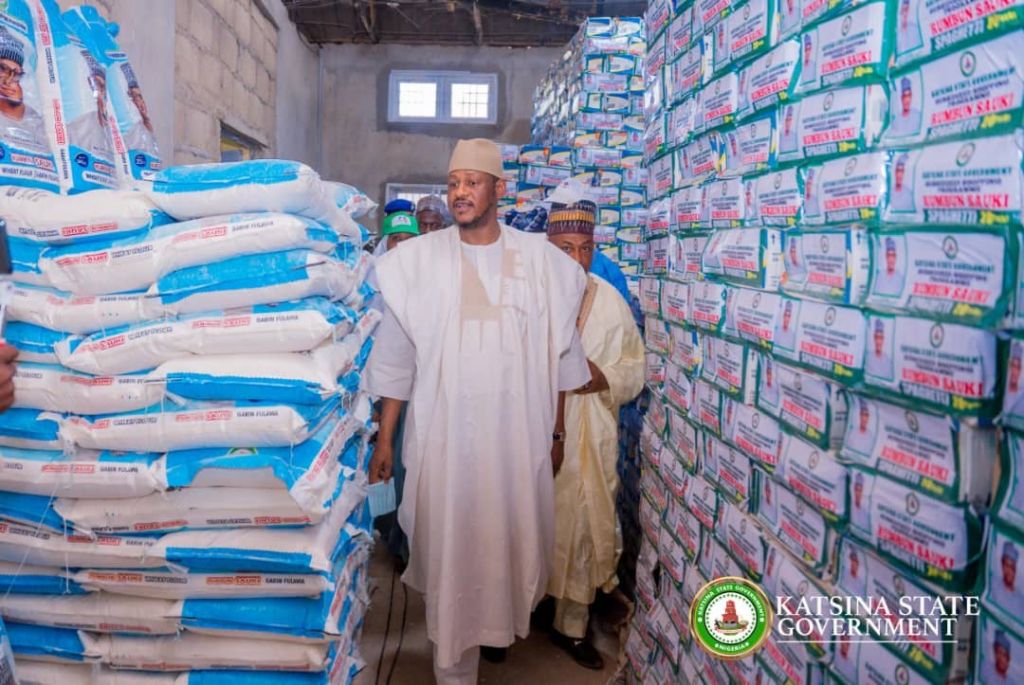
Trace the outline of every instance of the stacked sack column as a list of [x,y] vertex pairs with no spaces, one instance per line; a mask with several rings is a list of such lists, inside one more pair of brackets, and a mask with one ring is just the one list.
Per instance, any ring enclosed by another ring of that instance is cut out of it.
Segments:
[[5,337],[22,352],[15,377],[16,407],[0,416],[0,614],[6,619],[20,678],[36,683],[87,682],[94,668],[168,673],[187,672],[188,682],[246,682],[242,671],[262,671],[266,682],[293,682],[295,671],[307,673],[309,683],[348,683],[361,666],[356,644],[365,608],[370,531],[365,499],[371,405],[357,388],[380,313],[367,308],[365,233],[336,203],[334,191],[309,168],[289,161],[170,168],[158,173],[153,192],[95,191],[69,197],[10,187],[0,198],[0,212],[13,236],[39,255],[18,269]]

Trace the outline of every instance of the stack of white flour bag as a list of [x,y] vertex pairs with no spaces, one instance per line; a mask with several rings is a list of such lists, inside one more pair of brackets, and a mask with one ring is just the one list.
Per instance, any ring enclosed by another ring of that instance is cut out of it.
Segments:
[[196,685],[349,683],[362,665],[356,646],[366,604],[371,520],[365,503],[372,403],[358,388],[380,313],[366,305],[374,293],[365,281],[372,259],[362,248],[367,232],[354,220],[374,207],[365,195],[346,185],[328,183],[301,163],[271,160],[164,168],[135,73],[116,43],[116,28],[86,6],[62,14],[53,0],[11,0],[0,5],[0,216],[6,227],[12,260],[3,339],[18,349],[14,408],[0,414],[0,609],[8,640],[0,633],[0,683]]

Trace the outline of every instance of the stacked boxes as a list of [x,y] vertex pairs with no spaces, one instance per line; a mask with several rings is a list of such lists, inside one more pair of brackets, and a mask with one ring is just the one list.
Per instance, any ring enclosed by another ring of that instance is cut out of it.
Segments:
[[[555,63],[535,94],[535,114],[532,127],[533,142],[551,148],[544,167],[533,168],[535,156],[542,158],[534,148],[524,148],[520,160],[531,180],[549,178],[556,175],[573,178],[591,188],[590,196],[598,206],[598,226],[596,238],[611,258],[618,261],[628,276],[635,276],[645,256],[641,244],[641,232],[646,216],[646,171],[642,166],[643,134],[643,102],[646,43],[641,18],[592,18],[587,20],[570,43],[563,59]],[[525,186],[526,192],[540,194],[545,192],[532,184]]]
[[[1018,341],[1024,142],[1022,5],[964,9],[920,0],[848,3],[700,0],[690,3],[652,2],[647,16],[649,55],[664,54],[665,66],[647,82],[648,260],[640,285],[652,401],[644,422],[638,610],[627,646],[626,675],[634,682],[951,682],[973,675],[977,683],[1017,683],[1024,673],[1011,655],[1024,651],[1023,601],[1016,569],[1024,529],[1015,482],[1024,445],[1020,378],[1024,341]],[[981,616],[958,620],[952,644],[893,643],[876,631],[859,641],[814,634],[800,644],[782,643],[775,634],[755,656],[728,662],[708,658],[689,636],[688,614],[695,591],[712,578],[745,575],[774,596],[934,597],[946,603],[983,583]],[[1001,477],[993,499],[998,433]]]

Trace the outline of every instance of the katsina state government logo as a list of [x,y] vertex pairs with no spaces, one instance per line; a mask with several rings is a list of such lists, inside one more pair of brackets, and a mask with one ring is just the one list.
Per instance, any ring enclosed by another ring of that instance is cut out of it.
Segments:
[[709,582],[698,591],[691,606],[690,619],[691,631],[700,647],[709,654],[720,659],[741,659],[757,651],[769,636],[773,618],[770,601],[762,589],[749,580],[738,577],[724,577]]

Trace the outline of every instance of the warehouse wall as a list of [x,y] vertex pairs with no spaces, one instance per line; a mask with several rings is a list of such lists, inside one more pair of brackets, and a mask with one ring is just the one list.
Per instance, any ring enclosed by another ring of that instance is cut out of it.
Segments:
[[[158,141],[165,157],[175,163],[219,161],[221,122],[261,144],[264,155],[297,159],[315,165],[320,152],[317,131],[317,76],[319,68],[318,50],[301,39],[281,0],[88,0],[121,26],[120,43],[134,61],[156,126]],[[63,8],[79,4],[82,0],[59,0]]]
[[[386,45],[331,45],[323,48],[323,175],[328,178],[361,184],[364,191],[382,198],[386,182],[443,182],[451,149],[456,138],[482,136],[509,143],[528,143],[533,104],[533,91],[551,64],[563,51],[556,48],[515,49],[482,47],[427,47],[390,44]],[[499,75],[498,122],[496,126],[394,127],[387,123],[388,72],[392,69],[449,69],[493,72]]]

